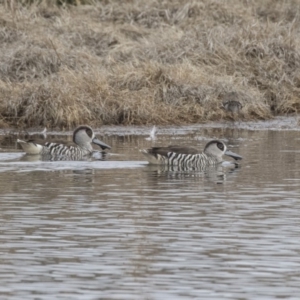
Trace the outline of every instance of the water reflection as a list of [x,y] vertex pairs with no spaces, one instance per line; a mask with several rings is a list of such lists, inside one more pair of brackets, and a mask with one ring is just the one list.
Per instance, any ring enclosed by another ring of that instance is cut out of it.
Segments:
[[189,167],[178,165],[180,166],[158,165],[149,165],[146,171],[151,178],[157,178],[157,180],[168,179],[189,179],[197,181],[202,180],[206,180],[217,183],[221,184],[226,180],[227,176],[236,171],[240,166],[237,164],[229,164],[226,168],[220,164],[215,166],[197,167]]
[[34,162],[41,161],[93,161],[97,160],[102,161],[106,160],[109,155],[107,152],[94,151],[91,155],[89,155],[83,156],[79,158],[74,156],[56,155],[47,154],[41,155],[36,155],[24,154],[20,159],[20,161]]
[[[234,137],[227,136],[228,130],[205,130],[183,135],[158,135],[156,145],[180,143],[202,149],[207,140],[215,138],[225,140],[230,149],[244,157],[240,168],[225,168],[221,166],[207,170],[192,170],[170,169],[147,165],[138,149],[146,148],[150,145],[144,136],[107,136],[107,142],[114,147],[107,161],[24,161],[22,152],[0,153],[0,220],[1,224],[0,241],[0,294],[3,299],[203,299],[274,299],[278,298],[297,299],[300,293],[299,270],[300,266],[299,215],[300,204],[299,200],[300,154],[298,147],[297,132],[236,131]],[[6,144],[12,150],[15,144]]]

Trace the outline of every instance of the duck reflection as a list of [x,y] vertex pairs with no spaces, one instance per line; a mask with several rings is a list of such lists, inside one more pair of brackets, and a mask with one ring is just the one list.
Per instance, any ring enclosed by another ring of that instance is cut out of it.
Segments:
[[169,179],[176,179],[180,180],[184,179],[205,180],[219,184],[222,184],[227,178],[231,174],[235,172],[240,168],[240,164],[231,163],[226,164],[219,164],[215,166],[199,167],[174,166],[168,165],[148,165],[146,169],[150,170],[149,174],[150,174],[152,178],[158,178],[161,180],[162,178]]
[[39,161],[94,161],[98,160],[103,161],[108,159],[109,154],[105,152],[97,151],[93,151],[92,155],[90,156],[84,156],[79,159],[75,159],[72,157],[61,155],[49,155],[51,154],[40,155],[36,154],[36,155],[27,154],[23,155],[20,159],[20,161],[32,162]]

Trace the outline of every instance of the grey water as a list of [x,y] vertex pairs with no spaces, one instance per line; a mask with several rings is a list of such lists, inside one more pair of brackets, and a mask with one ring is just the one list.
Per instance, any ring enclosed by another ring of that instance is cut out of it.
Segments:
[[[17,135],[0,135],[0,299],[84,299],[88,300],[105,299],[300,299],[300,132],[296,130],[255,130],[236,128],[212,128],[200,126],[195,127],[166,127],[159,129],[156,141],[146,140],[149,128],[122,128],[114,127],[96,130],[98,137],[113,147],[106,161],[97,160],[80,162],[46,162],[25,156],[15,143]],[[166,170],[148,165],[139,150],[154,145],[180,144],[197,147],[202,150],[207,142],[213,139],[221,139],[227,144],[229,149],[245,157],[238,168],[224,168],[207,172]],[[61,134],[63,138],[70,139],[71,132]]]

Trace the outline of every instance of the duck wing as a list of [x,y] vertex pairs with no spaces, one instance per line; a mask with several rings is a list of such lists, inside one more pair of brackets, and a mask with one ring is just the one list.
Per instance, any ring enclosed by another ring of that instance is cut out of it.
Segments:
[[190,147],[179,146],[175,145],[169,145],[171,146],[163,147],[153,147],[149,149],[148,148],[148,153],[153,155],[156,156],[158,155],[167,156],[169,152],[180,154],[197,154],[199,153],[198,149]]

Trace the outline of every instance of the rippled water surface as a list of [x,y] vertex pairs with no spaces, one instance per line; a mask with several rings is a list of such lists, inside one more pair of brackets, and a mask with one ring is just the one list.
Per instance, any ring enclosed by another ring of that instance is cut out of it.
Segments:
[[[36,161],[23,155],[14,142],[17,136],[0,136],[1,147],[0,160],[0,299],[198,299],[299,299],[300,291],[300,131],[291,131],[203,128],[162,128],[155,142],[146,140],[147,128],[108,128],[96,131],[101,139],[113,147],[107,161],[67,162],[48,162]],[[208,141],[215,138],[222,139],[230,149],[244,157],[240,168],[234,169],[211,170],[207,172],[177,172],[147,165],[139,149],[154,145],[181,144],[203,148]],[[70,135],[62,135],[67,140]]]

